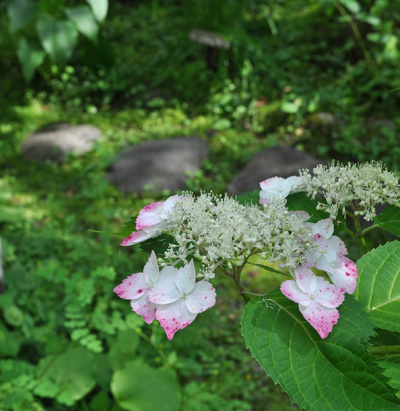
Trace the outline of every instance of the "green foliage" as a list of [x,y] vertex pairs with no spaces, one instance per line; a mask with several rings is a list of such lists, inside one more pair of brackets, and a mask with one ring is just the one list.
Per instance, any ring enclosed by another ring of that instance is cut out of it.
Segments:
[[248,348],[267,373],[284,389],[299,406],[311,410],[324,409],[328,410],[347,409],[376,409],[387,410],[397,408],[400,403],[386,382],[381,370],[367,352],[367,340],[374,332],[362,307],[351,296],[347,296],[345,302],[340,308],[340,320],[330,335],[323,341],[301,315],[296,304],[286,298],[277,290],[262,297],[254,298],[247,304],[242,317],[242,329]]
[[398,279],[400,259],[400,242],[394,241],[379,247],[366,254],[357,262],[357,266],[359,275],[357,288],[355,292],[355,296],[365,309],[375,327],[385,329],[391,331],[400,331],[400,289],[398,283]]
[[66,20],[57,21],[49,16],[41,16],[37,22],[37,29],[39,38],[44,49],[56,64],[60,65],[64,65],[70,58],[74,49],[78,34],[77,30],[73,22]]
[[43,358],[38,365],[38,383],[34,390],[35,394],[45,397],[56,398],[60,403],[71,406],[77,401],[81,399],[93,389],[96,383],[93,366],[93,360],[89,351],[83,348],[72,348],[65,352],[56,354]]
[[165,234],[163,234],[155,238],[140,243],[140,247],[142,251],[150,255],[151,251],[154,251],[157,255],[161,256],[166,252],[169,246],[169,245],[174,243],[174,239],[171,235]]
[[111,389],[119,405],[124,409],[132,411],[148,411],[146,410],[174,411],[179,409],[179,387],[174,373],[169,370],[155,369],[147,365],[137,361],[125,363],[125,367],[114,374],[111,384]]
[[[210,146],[210,157],[188,183],[188,189],[222,191],[256,151],[281,143],[304,148],[321,159],[363,160],[383,160],[394,170],[400,163],[398,136],[398,91],[388,92],[400,85],[398,65],[399,4],[387,0],[287,2],[232,1],[136,2],[134,7],[126,2],[113,2],[108,14],[108,1],[47,1],[11,0],[1,5],[0,22],[1,67],[0,100],[2,119],[0,126],[0,227],[6,288],[0,299],[0,410],[87,408],[95,410],[120,409],[110,383],[122,374],[121,387],[131,381],[124,366],[139,367],[147,375],[163,380],[168,373],[179,381],[180,405],[185,411],[232,410],[290,410],[292,406],[243,352],[243,344],[237,332],[240,303],[228,291],[230,285],[221,280],[218,308],[196,320],[196,327],[177,334],[172,343],[167,341],[158,326],[148,327],[130,309],[128,301],[118,300],[111,291],[124,277],[143,268],[145,256],[130,247],[118,249],[118,239],[86,232],[88,228],[115,232],[146,203],[161,200],[149,193],[141,197],[120,195],[103,177],[113,157],[127,146],[152,139],[198,134],[206,138]],[[100,145],[83,157],[70,157],[64,165],[30,164],[20,159],[20,147],[29,132],[54,121],[97,124],[104,134]],[[260,318],[277,315],[288,325],[286,332],[275,328],[270,338],[293,342],[294,354],[305,348],[304,363],[312,352],[318,361],[327,360],[350,339],[345,314],[353,302],[347,301],[338,328],[344,340],[331,346],[314,338],[303,346],[293,336],[314,333],[294,308],[263,310]],[[82,371],[85,390],[74,394],[67,371],[64,380],[51,365],[41,376],[37,369],[57,357],[74,362],[75,353],[90,372]],[[373,278],[385,278],[386,262],[380,270],[365,257],[358,297],[368,305],[368,298],[386,298],[394,273],[388,274],[387,289],[371,291]],[[211,50],[188,39],[193,28],[211,30],[232,43],[229,50]],[[398,391],[398,360],[395,356],[375,355],[391,386]],[[314,222],[328,215],[314,209],[317,202],[297,193],[287,200],[292,210],[306,207]],[[396,300],[387,312],[368,313],[373,324],[396,330]],[[391,206],[375,219],[375,223],[398,236],[396,209]],[[363,360],[368,343],[360,347],[359,340],[368,338],[356,326],[350,350]],[[165,250],[168,238],[143,244],[144,252]],[[312,395],[314,387],[306,380],[299,383],[305,389],[295,396]],[[258,191],[237,200],[258,204]],[[282,368],[290,358],[274,350],[269,358],[282,358]],[[134,229],[134,218],[119,235],[128,236]],[[373,382],[369,389],[384,387],[387,381],[378,373],[381,383]],[[24,78],[32,82],[26,87],[17,69],[19,59]],[[389,331],[390,342],[382,340],[379,345],[391,345],[397,334]],[[289,368],[280,370],[283,379],[296,372]],[[359,314],[359,306],[350,307],[358,313],[355,319],[370,327]],[[149,398],[125,396],[132,404]],[[344,353],[343,371],[349,366],[348,352]],[[357,407],[368,393],[363,393],[352,406]],[[321,389],[327,390],[336,383],[330,380]],[[397,265],[395,255],[389,256],[388,263]],[[265,303],[251,302],[258,311]],[[344,385],[352,396],[354,384]],[[334,230],[345,228],[342,220]],[[260,348],[267,341],[260,335]],[[369,358],[366,364],[377,371]],[[352,408],[339,402],[341,409]],[[321,121],[321,113],[329,114]],[[379,339],[385,330],[378,330]]]
[[381,227],[383,229],[388,231],[396,236],[400,236],[400,211],[399,207],[394,206],[390,205],[374,219],[374,223]]
[[78,30],[82,34],[94,42],[97,42],[99,28],[95,19],[89,7],[85,6],[79,6],[74,8],[66,8],[65,12],[69,19],[75,23]]
[[252,204],[254,205],[258,205],[259,203],[259,194],[260,190],[253,190],[255,191],[245,193],[236,197],[236,199],[240,205],[241,204],[244,205],[244,206]]
[[[99,22],[103,22],[107,13],[108,5],[108,0],[94,1],[88,1],[91,7],[83,5],[70,8],[65,6],[63,2],[50,2],[42,0],[37,4],[26,0],[10,0],[7,4],[8,23],[10,32],[16,45],[17,55],[22,67],[24,77],[28,82],[32,79],[35,72],[43,63],[46,55],[57,65],[62,66],[71,58],[77,43],[79,32],[93,42],[97,44],[99,29]],[[63,13],[68,19],[59,18]]]

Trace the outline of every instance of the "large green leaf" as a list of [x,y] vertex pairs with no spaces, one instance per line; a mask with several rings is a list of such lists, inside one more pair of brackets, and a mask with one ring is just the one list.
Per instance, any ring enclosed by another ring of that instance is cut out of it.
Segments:
[[62,65],[68,61],[72,54],[78,35],[77,29],[74,23],[68,20],[54,20],[51,16],[42,15],[37,22],[37,31],[42,45],[45,50],[56,63]]
[[28,23],[32,20],[38,8],[38,5],[28,1],[24,0],[10,0],[7,4],[7,11],[10,22],[9,26],[11,33],[13,33],[24,27]]
[[393,205],[390,205],[381,213],[374,219],[374,223],[378,225],[383,229],[388,231],[396,236],[400,236],[400,208]]
[[87,0],[88,3],[91,7],[96,18],[99,22],[102,22],[105,18],[107,14],[108,8],[108,0]]
[[58,401],[67,405],[71,405],[85,396],[92,390],[96,383],[93,364],[93,357],[90,351],[81,347],[79,348],[72,348],[61,354],[57,354],[46,357],[39,362],[38,369],[38,379],[40,383],[36,389],[36,394],[42,396],[49,396],[46,387],[49,383],[58,387],[51,397],[57,397]]
[[45,53],[44,51],[37,42],[29,40],[22,36],[19,41],[17,52],[18,57],[23,69],[23,74],[26,81],[30,81],[34,74],[37,67],[41,65],[45,57]]
[[79,6],[72,8],[68,8],[64,10],[69,19],[73,21],[76,25],[79,31],[90,40],[95,41],[97,40],[98,32],[99,29],[98,24],[90,8],[84,5],[85,6]]
[[173,411],[178,410],[180,405],[179,392],[179,386],[177,382],[176,377],[171,370],[158,368],[158,370],[138,361],[126,363],[125,369],[117,370],[113,375],[111,385],[111,391],[119,406],[126,410],[137,411],[148,411],[152,410],[163,411]]
[[400,332],[400,242],[394,241],[379,247],[366,254],[357,262],[357,266],[359,275],[358,280],[358,285],[354,294],[356,299],[363,305],[375,327]]
[[297,305],[282,295],[279,290],[268,293],[266,297],[253,298],[246,306],[242,318],[242,330],[248,347],[253,355],[272,379],[282,387],[299,406],[308,410],[391,410],[400,408],[400,402],[387,384],[380,368],[368,353],[366,340],[373,334],[373,328],[360,304],[348,295],[340,308],[340,319],[330,335],[323,341],[314,329],[308,324],[300,313]]

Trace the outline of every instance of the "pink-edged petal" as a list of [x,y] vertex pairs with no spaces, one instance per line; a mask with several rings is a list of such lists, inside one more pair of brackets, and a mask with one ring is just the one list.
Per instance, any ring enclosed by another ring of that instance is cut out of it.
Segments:
[[263,190],[275,190],[281,186],[284,183],[285,179],[280,177],[273,177],[260,182],[260,188]]
[[143,273],[138,273],[130,276],[123,280],[121,284],[114,288],[114,292],[121,298],[130,300],[134,300],[139,298],[146,294],[147,290],[147,284]]
[[293,301],[297,303],[301,303],[304,306],[308,306],[310,302],[310,297],[306,294],[299,288],[294,280],[287,280],[282,283],[280,287],[282,293],[288,298]]
[[173,303],[180,299],[183,295],[178,289],[175,284],[175,278],[178,270],[176,268],[169,266],[162,268],[160,275],[160,280],[156,283],[152,289],[148,291],[149,300],[157,304],[168,304]]
[[332,236],[329,240],[331,244],[331,245],[335,250],[338,256],[342,257],[343,256],[348,254],[348,252],[346,246],[345,246],[343,241],[337,236]]
[[262,189],[260,196],[260,201],[268,201],[273,198],[280,198],[282,199],[287,197],[290,192],[292,187],[290,180],[289,182],[283,178],[277,177],[272,178],[264,181],[259,184]]
[[159,232],[155,231],[150,232],[140,231],[135,231],[137,232],[132,232],[132,234],[128,237],[123,240],[120,245],[123,246],[128,246],[136,244],[147,240],[151,238],[155,237],[160,234]]
[[196,314],[191,314],[187,308],[185,300],[181,299],[174,303],[157,307],[156,318],[164,329],[166,333],[169,340],[171,340],[177,331],[184,328],[192,323],[196,317]]
[[342,304],[344,300],[344,295],[345,289],[337,287],[325,280],[321,277],[317,277],[317,292],[315,296],[315,301],[321,305],[327,308],[336,308]]
[[145,279],[149,287],[147,288],[152,288],[159,278],[159,269],[157,259],[154,251],[153,250],[147,262],[144,267],[143,271]]
[[340,288],[344,288],[345,292],[351,294],[354,292],[357,285],[357,279],[358,275],[357,268],[354,262],[346,257],[341,257],[337,268],[334,268],[327,272],[330,278],[335,285]]
[[177,273],[175,279],[175,284],[179,291],[183,294],[189,294],[193,290],[196,280],[196,274],[193,260],[191,260],[189,264],[184,265],[184,267],[180,268]]
[[196,283],[191,293],[186,296],[186,304],[189,311],[193,314],[198,314],[202,312],[215,305],[216,299],[216,293],[214,288],[210,282],[203,280]]
[[170,197],[165,201],[164,208],[164,213],[167,215],[173,209],[177,202],[181,200],[184,197],[179,195],[175,195]]
[[317,286],[317,278],[313,272],[309,268],[302,266],[300,266],[295,269],[295,278],[297,285],[301,291],[309,295],[314,294]]
[[305,307],[301,305],[299,307],[301,312],[303,316],[306,320],[318,333],[322,339],[326,338],[332,330],[333,326],[337,323],[339,317],[339,313],[337,309],[333,309],[325,308],[316,302],[311,301],[308,307]]
[[321,220],[316,223],[312,224],[307,224],[311,229],[314,236],[318,234],[320,234],[323,238],[328,239],[332,236],[334,230],[334,226],[333,221],[331,218],[326,218],[328,219]]
[[136,300],[131,301],[131,306],[133,311],[142,316],[144,320],[147,324],[151,324],[155,318],[156,314],[156,305],[148,300],[148,296],[147,295],[143,295],[142,297]]
[[165,216],[162,215],[162,212],[165,202],[157,202],[147,205],[140,211],[138,216],[136,220],[136,229],[139,230],[153,226],[159,223],[165,219]]

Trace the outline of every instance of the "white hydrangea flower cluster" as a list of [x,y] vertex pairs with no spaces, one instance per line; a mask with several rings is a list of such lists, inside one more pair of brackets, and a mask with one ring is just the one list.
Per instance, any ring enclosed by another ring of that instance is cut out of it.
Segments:
[[203,268],[198,274],[207,278],[212,278],[217,267],[226,262],[228,267],[234,265],[242,266],[249,255],[258,254],[263,258],[273,262],[281,261],[289,268],[294,268],[304,261],[305,252],[313,247],[312,235],[310,231],[305,225],[302,217],[288,211],[285,206],[285,200],[279,199],[273,199],[262,209],[256,205],[241,205],[233,198],[226,196],[218,196],[211,193],[202,193],[198,198],[189,193],[185,193],[169,215],[170,226],[168,232],[173,235],[177,244],[171,244],[165,255],[169,262],[186,261],[191,254],[203,263]]
[[305,191],[314,198],[319,193],[323,195],[326,201],[327,205],[321,205],[321,208],[328,212],[331,218],[335,218],[339,212],[346,215],[346,206],[353,203],[357,215],[362,215],[365,220],[370,221],[376,216],[375,207],[378,204],[390,203],[400,207],[400,197],[398,177],[393,173],[388,171],[381,162],[371,162],[363,164],[350,164],[344,165],[338,162],[332,162],[329,166],[321,165],[316,166],[313,170],[313,177],[308,170],[301,170],[300,174]]

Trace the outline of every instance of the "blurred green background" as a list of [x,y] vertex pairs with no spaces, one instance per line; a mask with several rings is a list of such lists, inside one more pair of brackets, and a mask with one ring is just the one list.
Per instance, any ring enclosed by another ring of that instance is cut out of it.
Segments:
[[[200,316],[195,323],[168,341],[158,323],[148,326],[130,310],[129,303],[116,297],[111,290],[129,274],[141,271],[147,257],[138,247],[119,249],[119,237],[95,234],[87,229],[116,232],[146,204],[164,199],[171,192],[123,195],[105,179],[106,170],[118,153],[128,146],[145,141],[184,135],[198,135],[207,140],[211,152],[203,167],[188,180],[187,188],[197,193],[202,189],[221,192],[256,152],[282,143],[308,152],[324,161],[334,159],[355,161],[382,160],[393,170],[399,169],[400,83],[399,57],[400,3],[387,0],[270,0],[146,0],[138,1],[76,0],[0,0],[0,232],[4,281],[0,302],[0,410],[71,410],[115,411],[291,410],[290,399],[264,375],[245,347],[240,332],[240,315],[243,304],[227,279],[216,278],[218,305]],[[102,130],[102,141],[84,156],[70,156],[64,164],[28,162],[21,157],[21,145],[29,133],[49,123],[93,124]],[[248,270],[246,280],[257,293],[278,286],[277,279],[261,272]],[[229,48],[214,48],[189,38],[194,29],[210,31],[229,44]]]

